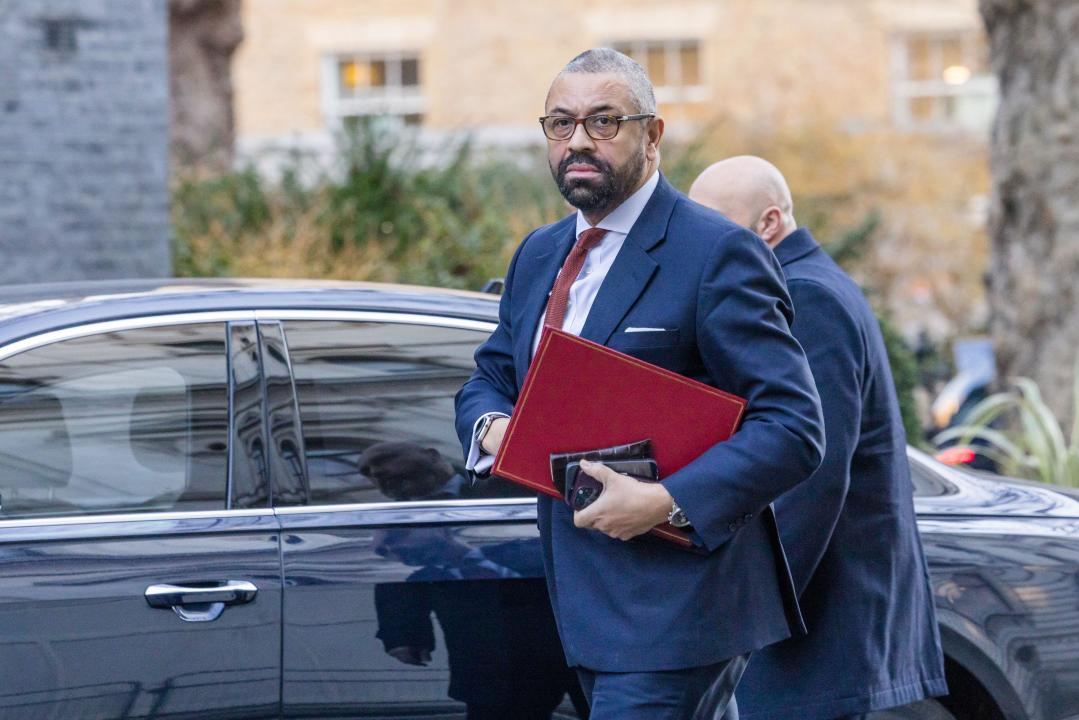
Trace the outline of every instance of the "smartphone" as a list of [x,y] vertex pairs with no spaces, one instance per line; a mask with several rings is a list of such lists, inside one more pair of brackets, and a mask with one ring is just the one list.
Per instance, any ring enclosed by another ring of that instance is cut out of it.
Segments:
[[[603,484],[599,481],[581,470],[579,461],[573,461],[566,466],[566,502],[575,510],[581,510],[593,503],[602,492]],[[657,463],[652,458],[602,461],[604,465],[619,473],[631,476],[644,482],[655,482],[659,479]]]

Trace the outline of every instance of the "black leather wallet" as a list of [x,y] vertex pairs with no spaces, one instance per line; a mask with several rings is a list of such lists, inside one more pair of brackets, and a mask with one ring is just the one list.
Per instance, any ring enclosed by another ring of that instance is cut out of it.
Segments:
[[[553,484],[559,489],[567,503],[573,506],[573,494],[575,489],[571,483],[567,483],[567,470],[570,463],[584,459],[603,462],[607,464],[616,461],[650,461],[654,468],[655,462],[652,458],[652,446],[649,438],[640,441],[613,447],[567,453],[551,453],[550,460]],[[572,480],[579,478],[589,478],[586,482],[599,487],[595,492],[588,493],[588,504],[597,498],[603,486],[585,473],[574,472]],[[658,479],[658,468],[656,468],[655,475],[652,479]]]

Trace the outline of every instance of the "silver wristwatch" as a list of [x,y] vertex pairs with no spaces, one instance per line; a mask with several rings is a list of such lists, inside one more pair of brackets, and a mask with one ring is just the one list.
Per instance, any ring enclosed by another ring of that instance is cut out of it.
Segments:
[[667,518],[667,522],[675,528],[688,528],[691,524],[689,520],[684,512],[677,503],[672,500],[672,506]]
[[474,439],[478,446],[481,452],[485,452],[482,445],[484,439],[491,426],[496,419],[507,416],[501,414],[493,413],[489,413],[484,416],[481,423],[475,432]]

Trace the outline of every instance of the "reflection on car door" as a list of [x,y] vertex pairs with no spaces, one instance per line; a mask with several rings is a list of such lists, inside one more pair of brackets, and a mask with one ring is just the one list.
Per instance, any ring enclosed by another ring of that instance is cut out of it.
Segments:
[[[0,353],[0,717],[99,718],[106,719],[174,716],[228,718],[276,717],[279,711],[280,601],[279,534],[268,501],[268,484],[256,436],[263,432],[257,338],[253,321],[233,323],[160,318],[141,328],[136,321],[106,323],[74,337],[43,338],[41,344],[14,354]],[[230,438],[247,440],[229,453]]]
[[362,312],[336,319],[285,319],[282,332],[263,325],[263,338],[282,337],[291,361],[302,440],[306,481],[296,503],[277,506],[284,537],[285,610],[283,699],[286,717],[517,718],[576,717],[574,703],[584,710],[575,674],[565,665],[546,591],[536,529],[534,497],[501,481],[471,482],[467,478],[453,424],[453,395],[473,369],[472,351],[489,333],[488,325],[427,318],[365,320]]

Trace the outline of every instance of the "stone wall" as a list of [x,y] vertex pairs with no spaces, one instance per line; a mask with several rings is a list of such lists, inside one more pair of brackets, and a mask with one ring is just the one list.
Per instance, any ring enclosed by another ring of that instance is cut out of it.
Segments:
[[169,276],[167,18],[166,0],[0,0],[0,283]]

